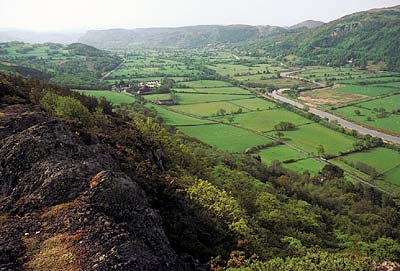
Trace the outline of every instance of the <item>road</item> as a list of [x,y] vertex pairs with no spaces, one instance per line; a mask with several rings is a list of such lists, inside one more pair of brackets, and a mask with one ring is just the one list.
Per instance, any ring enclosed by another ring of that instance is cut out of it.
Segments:
[[126,59],[124,58],[123,60],[117,67],[110,71],[105,74],[100,80],[101,81],[105,80],[108,76],[117,70],[125,63]]
[[[325,118],[331,121],[335,121],[343,127],[348,129],[355,130],[361,134],[368,134],[372,136],[380,138],[385,141],[400,144],[400,137],[395,136],[364,127],[355,123],[348,121],[333,114],[314,108],[309,108],[308,112],[312,113],[322,118]],[[280,95],[280,93],[285,89],[279,89],[267,94],[275,99],[280,101],[291,105],[304,110],[305,106],[302,104]],[[281,77],[296,78],[291,75],[300,71],[294,71],[292,72],[281,73]],[[325,85],[318,82],[314,82],[323,88]]]

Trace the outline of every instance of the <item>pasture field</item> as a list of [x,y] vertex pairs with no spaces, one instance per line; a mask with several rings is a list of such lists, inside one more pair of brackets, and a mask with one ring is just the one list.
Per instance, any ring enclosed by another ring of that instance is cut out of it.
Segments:
[[272,142],[272,140],[245,130],[227,125],[219,124],[214,125],[192,126],[182,126],[177,128],[187,135],[197,138],[202,141],[208,144],[216,147],[223,150],[231,152],[243,152],[252,147]]
[[187,88],[175,89],[176,92],[183,92],[181,93],[194,92],[204,93],[215,94],[239,94],[248,95],[252,94],[248,91],[242,88],[236,87],[220,87],[214,88],[208,87],[210,88]]
[[[299,127],[299,129],[292,131],[284,131],[283,134],[282,140],[287,143],[298,147],[310,153],[317,154],[317,147],[321,144],[324,148],[326,154],[337,155],[341,152],[346,152],[350,151],[354,149],[353,144],[356,140],[352,137],[346,135],[327,128],[316,123],[306,125]],[[275,135],[272,132],[271,135]]]
[[213,88],[225,87],[229,87],[233,86],[229,83],[223,81],[211,80],[197,80],[199,81],[195,81],[183,82],[182,84],[190,88]]
[[218,117],[214,118],[217,120],[222,120],[227,123],[229,117],[233,117],[233,123],[236,125],[259,132],[264,132],[273,131],[275,125],[282,121],[291,122],[297,126],[313,122],[309,120],[296,114],[284,109],[274,109],[272,110],[268,110],[251,112],[247,113],[230,116]]
[[251,99],[244,99],[231,101],[231,103],[232,103],[239,106],[244,108],[250,111],[261,110],[269,109],[273,109],[277,107],[277,104],[274,103],[260,98],[253,98]]
[[270,164],[274,161],[280,161],[282,162],[290,160],[294,160],[305,159],[306,155],[290,148],[287,146],[283,145],[280,145],[272,147],[262,150],[255,154],[260,156],[263,163]]
[[356,70],[350,67],[331,67],[313,66],[305,67],[305,70],[298,73],[299,76],[305,78],[312,80],[323,81],[346,82],[350,81],[363,80],[366,78],[386,77],[392,75],[388,72],[376,71],[360,70]]
[[372,109],[371,110],[375,108],[383,108],[387,111],[389,112],[393,110],[399,110],[400,108],[400,95],[395,95],[387,97],[386,97],[365,102],[357,104],[361,107],[364,108]]
[[170,106],[171,110],[178,111],[184,113],[198,116],[203,117],[207,117],[216,116],[218,112],[222,109],[226,111],[226,114],[232,114],[236,113],[240,110],[244,112],[247,110],[230,102],[210,102],[208,103],[202,103],[182,105]]
[[400,91],[400,82],[392,82],[388,83],[382,83],[374,85],[374,86],[385,87],[391,87],[396,88],[396,91]]
[[[396,111],[400,109],[400,95],[394,95],[369,101],[365,102],[361,102],[355,105],[343,107],[333,111],[336,114],[353,121],[369,126],[378,128],[386,131],[400,134],[400,113],[393,114],[393,111]],[[384,110],[384,114],[382,114],[381,110]],[[356,114],[356,111],[359,111],[359,114]]]
[[[400,152],[393,150],[385,148],[378,148],[364,152],[361,152],[345,156],[335,159],[336,160],[346,164],[349,167],[355,168],[351,165],[358,162],[361,162],[375,169],[382,175],[378,179],[378,183],[380,179],[381,180],[397,185],[400,185]],[[354,170],[355,173],[359,172],[359,170],[355,169]]]
[[192,117],[173,112],[164,108],[164,107],[151,104],[146,104],[146,107],[155,109],[163,120],[164,120],[166,124],[173,126],[190,125],[199,125],[211,123],[210,121],[193,118]]
[[282,164],[285,168],[298,172],[302,173],[306,171],[307,171],[312,175],[316,175],[321,171],[325,164],[317,160],[311,158],[307,158],[309,159],[300,160],[294,163]]
[[166,100],[171,99],[171,94],[169,93],[162,93],[164,94],[159,94],[143,95],[143,96],[146,100],[151,101],[162,100]]
[[350,163],[362,162],[370,166],[375,168],[379,173],[383,173],[392,169],[400,165],[400,152],[393,150],[385,148],[378,148],[364,152],[360,152],[353,154],[341,157],[343,161]]
[[389,87],[371,86],[370,86],[349,85],[343,87],[332,89],[336,92],[341,92],[345,93],[362,95],[371,96],[377,96],[386,94],[391,93],[396,91],[396,89],[394,88]]
[[115,92],[104,90],[73,90],[88,96],[92,96],[98,98],[102,98],[102,97],[106,99],[112,103],[117,104],[127,103],[131,103],[135,102],[135,98],[122,93]]
[[206,66],[210,69],[214,70],[218,73],[224,76],[228,76],[233,77],[248,75],[257,74],[267,74],[267,73],[269,69],[269,65],[265,64],[260,64],[249,66],[238,64],[216,64],[211,66],[212,65]]
[[359,79],[343,80],[339,80],[338,82],[342,84],[362,85],[382,85],[382,84],[386,85],[387,83],[396,82],[400,82],[400,77],[396,77],[391,76],[387,77],[376,77]]
[[226,101],[242,99],[247,99],[253,96],[248,95],[235,95],[213,94],[197,94],[181,93],[177,93],[178,101],[179,104],[189,104],[204,103],[220,101]]

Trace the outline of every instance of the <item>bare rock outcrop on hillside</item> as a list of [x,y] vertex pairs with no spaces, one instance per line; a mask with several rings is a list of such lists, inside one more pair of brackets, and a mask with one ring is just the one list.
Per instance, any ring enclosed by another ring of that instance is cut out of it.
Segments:
[[121,171],[111,149],[101,143],[93,136],[72,131],[62,122],[50,119],[44,115],[33,111],[27,106],[19,105],[7,107],[0,112],[0,228],[0,270],[28,269],[45,270],[53,269],[64,270],[193,270],[190,264],[183,264],[171,247],[163,229],[159,214],[149,206],[145,194],[135,181]]

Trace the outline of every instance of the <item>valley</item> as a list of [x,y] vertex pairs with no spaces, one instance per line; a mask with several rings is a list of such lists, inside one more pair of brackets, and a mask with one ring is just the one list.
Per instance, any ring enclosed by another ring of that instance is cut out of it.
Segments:
[[[152,50],[125,56],[126,61],[121,67],[108,75],[106,81],[118,84],[122,81],[126,83],[169,80],[173,82],[169,90],[161,94],[153,93],[141,95],[128,91],[119,95],[131,93],[125,102],[130,103],[134,98],[138,102],[145,103],[145,107],[155,110],[166,123],[185,133],[219,149],[235,153],[248,153],[268,164],[279,162],[283,167],[300,173],[307,172],[312,175],[318,174],[326,164],[340,166],[352,182],[361,181],[389,193],[400,190],[400,177],[395,169],[400,167],[400,154],[394,150],[389,157],[397,164],[392,171],[378,170],[379,174],[372,176],[343,161],[342,157],[372,152],[379,148],[391,150],[390,142],[400,144],[400,138],[396,136],[396,104],[393,100],[386,123],[389,128],[391,124],[394,129],[379,129],[378,121],[370,121],[377,126],[368,125],[337,113],[357,105],[343,106],[339,104],[315,104],[304,100],[306,94],[330,91],[352,97],[345,103],[353,103],[359,100],[368,105],[368,98],[377,103],[382,99],[391,99],[397,95],[396,81],[400,78],[394,73],[370,71],[361,71],[347,67],[339,68],[305,67],[299,72],[290,72],[297,69],[268,58],[242,56],[235,58],[223,51],[180,50],[171,52]],[[379,137],[390,143],[375,143],[368,147],[359,147],[366,141],[370,140],[365,134]],[[363,155],[359,162],[376,169],[376,164],[363,160]],[[292,127],[280,129],[276,127],[283,123],[289,123]],[[173,100],[172,104],[164,105],[160,101]],[[278,94],[275,89],[284,89],[283,94]],[[111,102],[122,103],[110,97]],[[89,95],[95,92],[80,91]],[[371,81],[372,86],[364,84]],[[335,87],[324,86],[329,83]],[[109,96],[117,94],[110,91]],[[289,107],[284,103],[290,103]]]

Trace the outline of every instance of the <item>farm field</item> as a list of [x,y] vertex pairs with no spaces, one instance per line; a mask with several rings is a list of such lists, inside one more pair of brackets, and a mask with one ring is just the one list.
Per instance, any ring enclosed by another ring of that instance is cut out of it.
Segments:
[[73,90],[82,94],[95,97],[98,98],[104,98],[111,102],[111,103],[118,104],[127,103],[131,103],[135,102],[135,98],[122,93],[120,93],[104,90]]
[[188,114],[204,117],[208,117],[215,116],[222,110],[223,110],[227,113],[224,114],[233,114],[238,112],[239,111],[246,111],[246,109],[244,109],[230,102],[210,102],[206,103],[202,103],[182,105],[171,106],[170,108],[173,110],[181,112]]
[[184,92],[182,93],[189,92],[197,92],[201,93],[218,94],[245,94],[249,95],[252,94],[248,91],[242,88],[236,87],[218,87],[214,88],[211,87],[207,88],[189,88],[173,89],[177,92]]
[[360,163],[360,162],[369,166],[375,169],[382,176],[377,178],[398,185],[400,184],[400,152],[389,149],[383,148],[377,148],[365,152],[361,152],[338,158],[337,160],[339,160],[345,163],[349,166],[354,168],[353,164]]
[[369,86],[351,85],[333,89],[336,92],[340,92],[359,95],[374,96],[378,96],[394,92],[397,90],[395,88],[376,86]]
[[253,96],[248,95],[235,95],[213,94],[195,94],[177,93],[177,97],[179,105],[180,104],[190,104],[203,103],[221,101],[228,101],[240,99],[247,99]]
[[233,127],[228,125],[218,124],[213,125],[193,126],[186,126],[178,127],[179,130],[190,136],[195,137],[204,142],[208,144],[216,147],[226,151],[235,152],[243,152],[249,148],[256,146],[261,145],[272,142],[273,141],[267,138],[242,129]]
[[277,107],[277,104],[273,103],[274,102],[267,101],[264,99],[258,98],[255,98],[251,99],[244,99],[231,101],[231,103],[232,103],[239,106],[249,110],[251,111],[255,110],[259,110],[272,109]]
[[[356,140],[354,138],[332,130],[318,124],[315,123],[307,125],[301,126],[300,128],[293,131],[283,131],[284,134],[282,138],[283,141],[289,144],[297,146],[302,149],[310,153],[317,154],[317,149],[318,145],[322,145],[324,147],[326,154],[337,155],[341,152],[346,152],[350,151],[354,149],[353,144]],[[274,135],[274,132],[269,134]]]
[[333,111],[332,112],[345,118],[369,126],[378,128],[389,132],[400,133],[400,114],[398,113],[400,109],[400,95],[394,95],[369,101],[365,102],[361,102],[357,104],[340,108]]
[[293,163],[283,164],[283,168],[284,167],[291,170],[302,173],[308,171],[311,175],[315,175],[319,173],[322,169],[324,167],[324,163],[321,162],[317,160],[310,158],[302,160]]
[[190,88],[213,88],[225,87],[229,87],[233,86],[229,83],[223,81],[211,80],[197,80],[199,81],[195,81],[183,82],[182,84]]
[[290,122],[296,125],[296,126],[311,123],[312,121],[284,109],[275,109],[271,110],[268,110],[251,112],[247,113],[239,114],[231,116],[217,117],[216,120],[222,120],[227,123],[229,117],[233,117],[233,124],[241,126],[259,132],[264,132],[273,131],[276,124],[283,121]]
[[353,82],[363,80],[370,77],[374,78],[388,76],[392,75],[388,72],[377,71],[359,70],[352,69],[351,67],[331,67],[313,66],[309,66],[304,68],[306,69],[296,74],[301,77],[306,78],[311,80],[324,81],[322,82],[332,81],[342,83],[349,82]]
[[269,164],[270,164],[274,161],[280,161],[282,162],[290,160],[297,160],[306,158],[306,155],[290,148],[288,146],[282,145],[277,145],[279,146],[270,147],[266,149],[260,151],[255,154],[261,157],[262,162]]
[[199,125],[212,123],[210,121],[193,118],[192,117],[173,112],[164,108],[161,106],[154,105],[150,104],[147,104],[146,107],[155,109],[163,120],[169,125],[173,126],[190,125]]

